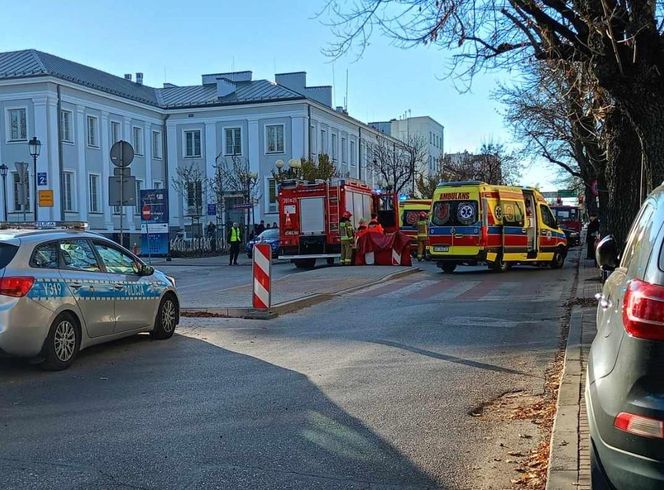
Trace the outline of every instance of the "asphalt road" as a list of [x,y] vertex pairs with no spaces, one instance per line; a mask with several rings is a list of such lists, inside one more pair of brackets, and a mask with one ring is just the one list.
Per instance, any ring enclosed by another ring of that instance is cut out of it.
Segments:
[[436,488],[509,488],[512,471],[494,456],[506,448],[520,448],[519,433],[528,432],[537,440],[537,425],[493,422],[469,416],[471,409],[511,389],[542,392],[544,371],[557,349],[560,307],[572,284],[573,268],[568,263],[563,271],[516,269],[503,275],[470,268],[446,276],[428,264],[426,270],[401,280],[342,297],[268,322],[232,319],[186,318],[173,339],[153,342],[145,335],[85,350],[70,370],[48,374],[19,360],[0,360],[0,467],[3,488]]

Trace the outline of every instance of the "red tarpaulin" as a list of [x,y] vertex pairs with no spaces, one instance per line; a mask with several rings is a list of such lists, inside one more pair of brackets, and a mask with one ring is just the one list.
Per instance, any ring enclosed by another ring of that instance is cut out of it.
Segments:
[[410,244],[411,238],[403,233],[399,232],[388,234],[370,232],[365,234],[358,239],[355,257],[355,265],[368,265],[372,263],[375,265],[398,265],[411,266]]

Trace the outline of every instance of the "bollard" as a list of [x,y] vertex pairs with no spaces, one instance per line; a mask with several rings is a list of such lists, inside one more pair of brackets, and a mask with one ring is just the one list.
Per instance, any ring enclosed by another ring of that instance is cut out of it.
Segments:
[[253,281],[253,291],[252,304],[255,309],[269,309],[271,306],[271,266],[272,250],[270,245],[265,243],[256,243],[253,248],[253,259],[252,263]]

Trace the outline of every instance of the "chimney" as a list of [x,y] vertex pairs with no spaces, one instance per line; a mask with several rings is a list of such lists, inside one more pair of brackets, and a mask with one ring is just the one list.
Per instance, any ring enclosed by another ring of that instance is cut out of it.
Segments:
[[143,85],[143,73],[141,72],[136,72],[136,83],[139,85]]
[[132,81],[132,74],[129,73],[124,75],[124,79],[127,80]]

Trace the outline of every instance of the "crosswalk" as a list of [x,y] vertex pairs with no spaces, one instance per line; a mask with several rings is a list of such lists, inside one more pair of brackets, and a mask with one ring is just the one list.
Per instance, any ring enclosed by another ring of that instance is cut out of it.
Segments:
[[465,274],[443,275],[436,276],[429,273],[420,273],[363,289],[349,294],[349,296],[364,298],[379,298],[383,300],[397,300],[401,299],[427,301],[482,301],[557,301],[560,297],[564,284],[554,278],[549,281],[538,281],[509,279],[509,274]]

